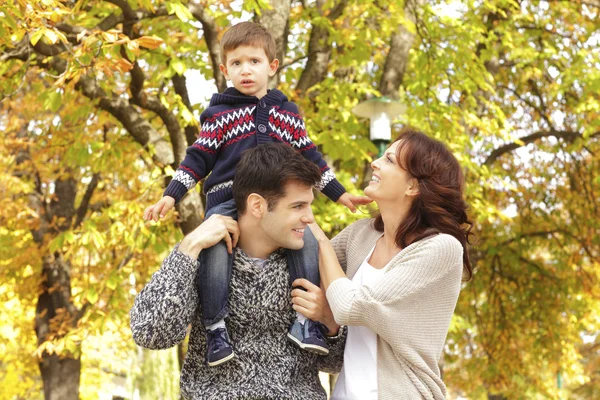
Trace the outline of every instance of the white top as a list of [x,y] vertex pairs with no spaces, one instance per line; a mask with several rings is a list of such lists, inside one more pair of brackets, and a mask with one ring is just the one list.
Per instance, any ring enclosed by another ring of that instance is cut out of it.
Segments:
[[[344,363],[336,384],[331,400],[376,400],[378,392],[377,377],[377,336],[374,331],[365,326],[348,326],[348,332],[344,356]],[[374,249],[373,248],[363,262],[352,279],[353,285],[358,288],[383,276],[383,269],[377,269],[371,266],[368,261]]]

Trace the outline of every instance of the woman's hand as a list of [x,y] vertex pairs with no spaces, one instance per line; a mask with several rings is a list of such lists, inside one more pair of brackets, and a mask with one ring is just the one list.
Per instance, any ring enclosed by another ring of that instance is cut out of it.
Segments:
[[318,224],[315,222],[308,224],[308,225],[315,238],[318,242],[327,241],[329,241],[328,237],[325,234]]
[[331,336],[337,334],[339,327],[334,318],[326,298],[325,293],[322,289],[305,279],[296,279],[292,284],[293,287],[302,287],[307,291],[297,288],[293,289],[291,293],[292,297],[293,309],[309,319],[323,323],[329,330],[328,335]]

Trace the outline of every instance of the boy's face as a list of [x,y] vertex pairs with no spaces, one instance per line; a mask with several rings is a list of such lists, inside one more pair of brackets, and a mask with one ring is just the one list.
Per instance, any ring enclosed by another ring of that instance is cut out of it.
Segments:
[[280,62],[276,59],[269,63],[267,55],[262,47],[248,46],[241,46],[226,53],[226,65],[221,64],[220,68],[226,79],[231,80],[235,88],[245,95],[254,96],[260,98],[266,95],[267,91],[268,78],[274,76]]

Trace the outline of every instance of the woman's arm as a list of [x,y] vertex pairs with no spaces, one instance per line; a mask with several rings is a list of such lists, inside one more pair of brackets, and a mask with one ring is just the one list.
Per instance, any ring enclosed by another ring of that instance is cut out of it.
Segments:
[[367,326],[379,334],[378,328],[385,319],[385,315],[398,307],[402,307],[404,300],[410,298],[413,302],[418,298],[425,298],[429,296],[439,296],[441,292],[456,292],[456,296],[460,288],[460,280],[462,273],[462,247],[456,239],[448,235],[440,235],[422,242],[414,244],[403,250],[402,257],[394,261],[394,265],[390,266],[383,276],[358,288],[347,278],[342,279],[338,278],[330,282],[326,294],[329,303],[337,323],[341,325],[360,325]]
[[[337,279],[346,277],[346,276],[338,260],[338,256],[332,244],[319,226],[315,223],[309,225],[309,226],[319,245],[319,268],[321,283],[326,292],[331,283]],[[340,238],[344,238],[348,235],[339,234]],[[337,239],[337,242],[340,243],[341,239]],[[341,249],[345,253],[345,249]],[[338,251],[339,254],[342,251]]]

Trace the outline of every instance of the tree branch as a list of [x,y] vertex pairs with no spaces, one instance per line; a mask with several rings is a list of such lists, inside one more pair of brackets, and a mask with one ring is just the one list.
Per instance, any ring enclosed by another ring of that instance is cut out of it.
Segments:
[[[404,76],[409,59],[409,52],[413,45],[416,34],[411,33],[404,25],[399,25],[396,32],[392,37],[390,45],[390,49],[386,58],[382,75],[379,85],[379,90],[382,95],[393,99],[397,99],[399,95],[399,89],[402,84]],[[404,9],[407,19],[415,23],[417,19],[417,12],[418,6],[422,6],[423,0],[418,0],[414,1],[406,1]]]
[[[541,108],[534,104],[529,100],[520,95],[516,90],[512,89],[507,86],[498,83],[498,87],[507,90],[513,94],[521,101],[538,112],[542,118],[548,125],[548,129],[555,129],[552,123],[546,114]],[[535,83],[530,81],[531,88],[536,92],[536,95],[540,100],[541,105],[544,106],[544,103],[542,99],[541,95],[539,91],[535,85]]]
[[[176,74],[172,77],[172,81],[175,92],[181,97],[183,103],[190,112],[193,113],[193,109],[190,101],[186,84],[186,77],[183,75]],[[197,125],[187,125],[184,129],[187,145],[190,146],[194,143],[199,134],[199,130]]]
[[202,24],[205,39],[209,52],[213,69],[213,75],[218,91],[220,92],[224,91],[227,87],[226,79],[220,71],[219,66],[221,62],[221,54],[220,45],[218,37],[218,28],[215,20],[206,13],[203,3],[198,0],[194,0],[189,3],[188,8],[193,16]]
[[[304,93],[313,86],[322,81],[326,76],[331,54],[331,46],[328,44],[329,32],[328,28],[320,25],[313,25],[309,40],[307,55],[308,53],[308,60],[299,80],[296,88],[301,94]],[[347,4],[347,0],[340,0],[327,16],[329,20],[333,21],[341,16]],[[325,3],[324,0],[317,0],[317,12],[322,16]]]
[[[289,20],[291,5],[291,0],[270,0],[272,9],[263,10],[261,15],[257,15],[255,18],[257,22],[266,27],[273,37],[276,44],[276,56],[280,61],[284,60],[287,53],[287,49],[289,28]],[[272,88],[276,87],[279,82],[282,69],[281,67],[273,77],[269,79],[269,87]]]
[[[483,165],[490,166],[502,155],[517,149],[545,137],[550,137],[561,138],[570,143],[574,142],[575,140],[584,137],[581,133],[569,131],[561,131],[551,130],[549,131],[540,131],[518,139],[522,143],[515,143],[515,142],[504,145],[492,151],[485,161]],[[592,137],[600,136],[600,131],[598,131],[589,136]]]
[[90,182],[87,187],[86,191],[80,204],[76,212],[76,221],[74,227],[75,228],[79,227],[83,221],[87,212],[93,193],[97,187],[100,179],[100,173],[94,173]]

